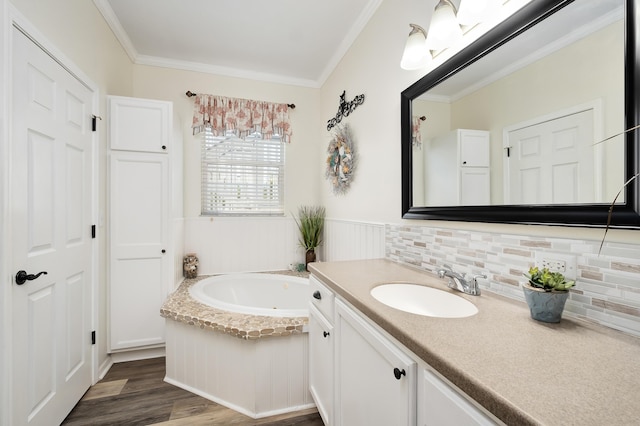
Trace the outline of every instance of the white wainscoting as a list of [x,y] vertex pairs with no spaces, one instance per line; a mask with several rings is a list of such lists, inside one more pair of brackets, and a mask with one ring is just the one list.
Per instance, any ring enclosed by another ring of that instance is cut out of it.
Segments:
[[308,389],[308,333],[281,337],[272,337],[253,340],[245,340],[218,332],[212,332],[171,320],[166,320],[166,374],[165,381],[254,418],[259,418],[309,408],[315,406]]
[[[199,259],[199,275],[240,272],[284,270],[292,263],[304,263],[304,251],[298,245],[299,232],[292,217],[263,218],[239,217],[232,218],[220,217],[184,218],[184,253],[195,252]],[[385,258],[385,232],[384,224],[332,219],[325,220],[324,243],[318,254],[318,261],[331,261],[381,258]]]
[[289,264],[303,261],[304,255],[302,251],[298,246],[298,231],[294,220],[287,217],[270,218],[266,217],[257,218],[241,217],[228,218],[224,217],[185,218],[185,252],[195,252],[199,259],[198,275],[207,275],[223,273],[281,270],[287,269]]
[[385,224],[332,219],[325,220],[325,228],[324,232],[325,242],[322,253],[321,260],[326,261],[356,260],[381,258],[385,258]]

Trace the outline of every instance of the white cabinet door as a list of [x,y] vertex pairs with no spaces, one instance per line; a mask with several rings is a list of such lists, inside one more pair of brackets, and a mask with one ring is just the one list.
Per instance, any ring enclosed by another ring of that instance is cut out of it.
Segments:
[[419,381],[418,400],[418,424],[421,426],[451,426],[493,425],[497,424],[477,408],[465,397],[459,393],[428,369],[423,369],[422,376]]
[[389,426],[416,425],[415,405],[416,401],[416,363],[401,351],[386,338],[346,305],[339,301],[336,301],[336,395],[336,403],[335,424],[346,426],[358,425],[377,426]]
[[485,167],[462,167],[460,170],[460,204],[463,205],[473,206],[478,205],[486,205],[490,204],[490,169]]
[[169,287],[171,258],[169,244],[169,182],[168,159],[167,155],[117,151],[112,151],[110,169],[110,350],[120,350],[164,343],[164,319],[160,317],[159,310],[168,292]]
[[110,149],[115,150],[122,150],[143,152],[166,153],[170,150],[172,107],[172,102],[114,96],[109,96],[109,129]]
[[490,135],[488,131],[461,129],[458,132],[460,167],[490,167]]
[[333,425],[334,391],[334,328],[312,304],[309,308],[309,384],[310,392],[315,402],[319,412],[325,425],[329,426]]

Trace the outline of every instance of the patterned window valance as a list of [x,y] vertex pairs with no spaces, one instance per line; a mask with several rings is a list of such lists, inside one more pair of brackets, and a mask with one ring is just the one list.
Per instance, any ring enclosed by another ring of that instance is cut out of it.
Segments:
[[206,127],[210,127],[214,136],[221,136],[230,131],[242,138],[250,135],[256,132],[260,133],[262,139],[280,139],[285,142],[289,142],[292,133],[289,115],[289,109],[287,103],[276,103],[203,94],[197,94],[194,103],[193,130],[194,134],[200,133]]

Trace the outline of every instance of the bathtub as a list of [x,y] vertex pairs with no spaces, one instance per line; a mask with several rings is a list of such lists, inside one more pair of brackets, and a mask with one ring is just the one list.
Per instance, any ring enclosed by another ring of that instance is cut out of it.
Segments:
[[308,278],[277,274],[232,274],[212,277],[201,277],[185,280],[163,305],[160,313],[166,320],[166,374],[165,381],[254,418],[258,418],[311,408],[315,405],[308,390],[308,337],[307,333],[309,289]]
[[308,279],[298,277],[275,274],[267,274],[251,273],[245,274],[222,275],[207,278],[198,282],[189,288],[189,295],[198,301],[212,307],[227,311],[253,315],[260,315],[278,317],[308,317],[308,296],[309,288]]

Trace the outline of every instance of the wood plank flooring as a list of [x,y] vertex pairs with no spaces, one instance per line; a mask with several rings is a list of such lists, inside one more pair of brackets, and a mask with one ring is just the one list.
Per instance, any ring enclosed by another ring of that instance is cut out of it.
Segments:
[[82,399],[74,408],[62,424],[70,426],[88,425],[95,426],[117,425],[196,426],[205,425],[322,426],[323,423],[316,409],[307,410],[256,420],[201,397],[164,382],[165,358],[156,358],[147,360],[127,362],[115,364],[100,382],[89,389]]

